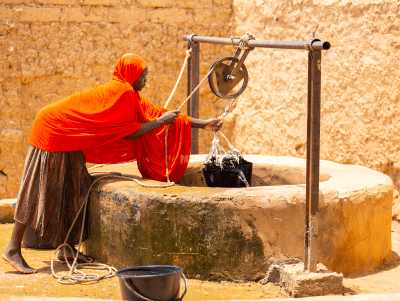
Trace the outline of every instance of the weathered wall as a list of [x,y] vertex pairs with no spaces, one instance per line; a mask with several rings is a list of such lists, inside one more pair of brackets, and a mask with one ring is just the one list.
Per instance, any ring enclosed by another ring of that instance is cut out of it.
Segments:
[[[148,99],[158,105],[164,105],[174,85],[185,57],[186,43],[182,39],[183,35],[195,32],[199,35],[224,36],[232,35],[230,20],[232,16],[231,0],[209,0],[189,1],[153,0],[2,0],[0,6],[0,198],[15,197],[18,191],[32,123],[37,112],[46,105],[93,86],[110,80],[114,66],[118,58],[125,53],[130,52],[141,55],[149,64],[148,84],[143,92]],[[201,92],[203,100],[200,115],[204,117],[212,117],[216,99],[203,86]],[[221,47],[205,45],[202,49],[201,58],[202,62],[201,73],[205,73]],[[183,80],[169,108],[176,108],[186,97],[186,79],[185,75]],[[206,145],[205,140],[209,141],[209,135],[201,134],[200,145]],[[186,113],[186,106],[181,112]]]
[[[317,38],[329,41],[332,46],[331,50],[322,52],[321,158],[347,164],[359,164],[388,174],[393,180],[397,188],[400,189],[400,131],[398,127],[400,119],[400,76],[400,35],[399,4],[394,1],[296,0],[234,0],[234,21],[237,33],[252,32],[258,39],[273,40],[308,40],[315,29]],[[285,155],[305,158],[306,137],[307,75],[307,51],[288,50],[256,49],[249,56],[246,62],[250,75],[249,88],[239,100],[236,107],[226,123],[225,132],[230,127],[229,136],[235,146],[245,153],[275,155]]]

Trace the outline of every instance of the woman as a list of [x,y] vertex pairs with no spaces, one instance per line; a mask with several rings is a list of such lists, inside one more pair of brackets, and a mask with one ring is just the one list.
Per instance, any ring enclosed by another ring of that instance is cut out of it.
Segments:
[[[146,62],[141,58],[133,54],[125,54],[117,63],[111,81],[74,95],[46,107],[39,112],[35,119],[30,137],[30,144],[26,161],[15,214],[15,224],[10,242],[2,257],[21,273],[34,273],[38,271],[28,265],[21,254],[21,242],[26,227],[31,225],[42,238],[51,242],[56,246],[64,242],[67,233],[93,180],[86,169],[86,162],[111,164],[136,160],[143,178],[163,181],[167,179],[165,164],[165,137],[167,125],[169,125],[167,145],[168,170],[170,180],[176,182],[183,174],[189,161],[191,140],[191,127],[215,131],[219,130],[221,126],[216,118],[205,120],[196,119],[180,114],[179,110],[169,111],[149,103],[140,92],[146,85],[148,69]],[[82,220],[81,216],[70,235],[68,243],[72,246],[78,243]],[[78,260],[82,262],[92,262],[93,258],[79,253]],[[72,258],[77,251],[74,247],[74,255],[65,250],[67,258]],[[60,252],[58,258],[64,261],[64,254]],[[84,233],[83,239],[87,239],[87,233]]]

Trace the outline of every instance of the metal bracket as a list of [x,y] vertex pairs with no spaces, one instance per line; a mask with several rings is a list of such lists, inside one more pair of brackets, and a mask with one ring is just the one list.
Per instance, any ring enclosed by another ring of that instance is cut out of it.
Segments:
[[188,41],[191,43],[195,43],[193,41],[193,37],[198,35],[194,34],[191,34],[188,38]]
[[311,56],[311,58],[313,58],[314,48],[313,50],[312,44],[316,41],[320,41],[320,40],[315,38],[315,30],[314,32],[313,30],[311,39],[305,42],[304,47],[310,54]]

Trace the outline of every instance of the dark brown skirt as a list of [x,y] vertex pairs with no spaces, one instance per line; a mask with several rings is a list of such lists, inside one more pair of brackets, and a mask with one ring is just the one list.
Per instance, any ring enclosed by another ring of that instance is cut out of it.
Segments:
[[[70,152],[49,152],[30,146],[27,155],[14,218],[18,222],[34,228],[41,238],[50,241],[55,247],[63,243],[67,234],[92,183],[92,179],[86,168],[86,162],[84,154],[80,151]],[[83,210],[70,235],[68,243],[73,244],[79,243],[80,234],[82,223]],[[83,236],[84,241],[87,237],[87,220],[86,218]]]

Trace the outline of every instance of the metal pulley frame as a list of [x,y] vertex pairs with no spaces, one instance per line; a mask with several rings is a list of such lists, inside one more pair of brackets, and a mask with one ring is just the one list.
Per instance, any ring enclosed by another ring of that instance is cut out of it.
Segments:
[[[235,99],[244,92],[247,86],[249,77],[247,69],[244,63],[245,60],[250,51],[254,49],[254,47],[248,47],[248,40],[254,40],[255,36],[247,32],[242,38],[233,57],[223,57],[214,62],[210,69],[212,71],[208,77],[209,85],[213,93],[217,96],[224,99]],[[240,54],[243,49],[245,50],[242,56],[239,58]]]
[[[283,41],[251,40],[247,42],[248,47],[280,49],[291,49],[306,50],[308,53],[308,81],[307,114],[307,156],[306,179],[305,229],[304,244],[304,269],[309,272],[317,272],[317,253],[319,198],[319,192],[320,128],[321,92],[321,51],[329,50],[331,46],[329,42],[316,39],[313,32],[312,38],[307,41]],[[183,36],[184,40],[188,41],[188,47],[193,48],[191,62],[188,67],[188,93],[198,84],[199,70],[199,62],[200,44],[203,43],[223,45],[241,45],[242,39],[235,38],[223,38],[198,36],[193,34]],[[191,111],[198,112],[198,107],[199,93],[193,95],[191,100],[193,108],[188,112],[190,116]],[[198,145],[198,140],[192,140],[192,145]],[[221,59],[221,62],[215,62],[215,66],[219,63],[226,62]],[[239,91],[243,92],[245,87],[241,87]],[[243,56],[240,60],[244,61]],[[235,63],[240,64],[236,60]]]

